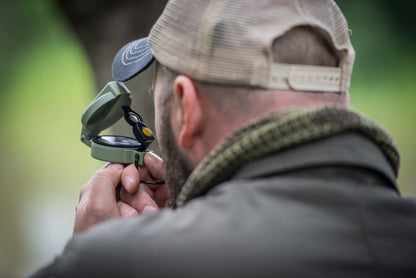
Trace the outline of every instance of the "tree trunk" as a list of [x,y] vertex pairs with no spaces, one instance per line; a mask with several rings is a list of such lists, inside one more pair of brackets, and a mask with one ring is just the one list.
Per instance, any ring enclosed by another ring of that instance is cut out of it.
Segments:
[[[146,37],[154,23],[162,12],[167,0],[153,0],[149,1],[141,0],[91,0],[87,1],[81,0],[57,0],[58,6],[67,18],[75,33],[81,42],[85,49],[93,69],[98,92],[105,84],[113,79],[111,72],[111,68],[114,56],[122,46],[131,41],[142,37]],[[149,96],[147,92],[151,87],[154,71],[152,66],[142,75],[125,83],[132,93],[133,104],[132,108],[139,113],[154,131],[154,110],[153,101]],[[131,127],[122,122],[116,124],[113,129],[113,133],[132,136]],[[158,152],[159,148],[155,143],[150,148]]]

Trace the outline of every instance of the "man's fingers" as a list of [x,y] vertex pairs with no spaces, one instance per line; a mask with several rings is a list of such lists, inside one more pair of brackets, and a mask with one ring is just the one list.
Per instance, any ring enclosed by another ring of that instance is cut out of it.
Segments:
[[[107,194],[115,191],[116,188],[119,184],[122,171],[124,168],[124,166],[120,164],[109,164],[106,168],[102,168],[96,171],[92,177],[81,189],[80,196],[80,200],[85,192],[94,192],[93,196],[99,197],[103,195],[107,198],[109,197]],[[99,195],[95,195],[96,192]]]
[[155,201],[153,199],[155,193],[144,184],[140,184],[139,190],[134,194],[129,194],[123,187],[120,193],[120,197],[122,201],[135,209],[141,214],[147,214],[157,212],[159,208]]
[[120,181],[120,175],[124,168],[125,167],[121,164],[112,163],[108,164],[96,171],[90,181],[94,179],[105,179],[109,185],[111,185],[115,188],[117,187]]
[[132,207],[125,203],[121,201],[120,200],[117,204],[118,209],[121,217],[124,218],[126,218],[136,216],[138,215],[138,211]]
[[120,181],[122,171],[124,167],[120,164],[109,164],[106,168],[102,168],[95,172],[92,178],[85,184],[81,190],[79,204],[78,202],[74,227],[74,233],[79,233],[100,222],[116,217],[120,216],[117,206],[116,199],[116,189]]
[[157,180],[165,181],[165,175],[163,165],[163,160],[155,154],[150,152],[145,154],[144,159],[144,163],[146,167],[149,171],[152,176]]
[[[157,180],[164,181],[165,176],[163,166],[163,160],[155,154],[151,153],[146,153],[144,159],[145,166],[139,167],[138,171],[133,164],[130,165],[125,168],[122,174],[122,184],[126,191],[131,194],[135,194],[139,187],[140,180],[147,181]],[[160,186],[155,186],[154,190],[155,189]]]
[[139,176],[138,170],[136,169],[134,164],[131,164],[128,166],[123,170],[121,180],[122,180],[122,184],[125,189],[128,193],[133,194],[137,192],[139,184],[140,177]]

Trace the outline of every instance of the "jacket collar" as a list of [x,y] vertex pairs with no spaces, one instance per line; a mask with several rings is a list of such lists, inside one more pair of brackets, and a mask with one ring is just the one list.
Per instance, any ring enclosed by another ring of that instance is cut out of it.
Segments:
[[290,172],[295,170],[323,166],[346,166],[364,168],[373,170],[386,177],[395,189],[396,174],[385,156],[376,144],[367,137],[357,133],[349,132],[342,133],[324,138],[319,140],[296,146],[292,148],[273,153],[257,160],[248,163],[240,168],[232,178],[237,179],[253,178],[275,174]]
[[[307,165],[316,165],[320,163],[346,163],[368,167],[385,173],[388,178],[394,182],[397,175],[399,164],[399,153],[393,141],[386,131],[371,119],[349,110],[332,107],[322,109],[306,110],[293,110],[275,114],[242,128],[226,139],[211,152],[194,170],[183,187],[174,206],[181,207],[189,200],[202,195],[220,183],[235,177],[251,177],[264,174]],[[279,153],[279,162],[268,163],[268,156]],[[311,144],[320,145],[318,149],[305,147]],[[366,159],[360,159],[360,151],[365,152]],[[350,135],[340,140],[338,135],[344,135],[348,133]],[[249,165],[255,161],[255,166],[251,171]],[[342,152],[333,152],[335,147]],[[326,140],[326,144],[322,144],[322,140]],[[295,150],[302,152],[296,154]],[[320,140],[320,144],[316,140]]]

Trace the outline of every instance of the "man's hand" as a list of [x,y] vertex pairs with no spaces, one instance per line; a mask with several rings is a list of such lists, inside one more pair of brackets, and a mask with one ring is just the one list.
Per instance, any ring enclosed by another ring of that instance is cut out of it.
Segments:
[[166,207],[169,205],[168,200],[167,188],[165,184],[146,184],[139,181],[150,182],[164,181],[163,160],[153,153],[147,153],[144,158],[145,167],[139,167],[139,171],[132,165],[127,166],[122,174],[122,182],[123,186],[120,192],[120,197],[123,202],[136,209],[141,214],[147,214],[155,212],[161,207]]
[[140,167],[138,172],[133,164],[126,167],[120,164],[109,164],[105,167],[97,171],[93,176],[81,189],[79,202],[76,209],[76,213],[74,229],[74,234],[82,232],[96,224],[113,218],[128,217],[135,216],[139,214],[147,214],[156,212],[159,208],[168,205],[167,189],[165,184],[159,185],[147,185],[139,182],[141,181],[164,181],[164,175],[162,165],[163,161],[157,156],[151,153],[146,153],[144,160],[146,167]]

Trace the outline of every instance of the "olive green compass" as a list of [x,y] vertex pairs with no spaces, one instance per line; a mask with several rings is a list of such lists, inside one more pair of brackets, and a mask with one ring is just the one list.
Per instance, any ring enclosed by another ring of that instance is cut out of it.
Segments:
[[[96,159],[104,161],[127,164],[134,163],[136,166],[143,165],[143,159],[144,155],[147,151],[148,146],[152,143],[155,138],[151,130],[143,121],[140,115],[130,108],[131,100],[130,92],[124,84],[120,82],[112,81],[105,86],[83,113],[82,118],[82,122],[81,141],[91,148],[91,156]],[[113,135],[100,135],[101,132],[116,123],[123,115],[126,122],[132,127],[135,138]]]

